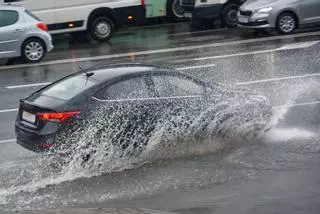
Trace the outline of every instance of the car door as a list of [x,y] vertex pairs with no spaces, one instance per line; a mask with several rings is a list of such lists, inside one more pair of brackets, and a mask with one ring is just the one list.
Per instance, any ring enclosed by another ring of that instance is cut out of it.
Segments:
[[17,11],[11,10],[0,10],[0,58],[8,58],[18,56],[20,48],[18,47],[19,41],[20,36],[21,38],[21,33],[19,27],[17,23],[19,22],[19,14]]
[[203,110],[207,108],[206,88],[204,84],[200,82],[185,76],[179,75],[175,75],[168,74],[164,75],[153,75],[152,78],[156,92],[159,98],[156,105],[162,108],[162,112],[163,130],[171,134],[173,138],[178,137],[182,137],[186,134],[193,130],[194,123],[199,117]]
[[137,77],[131,77],[112,83],[96,93],[93,97],[96,106],[91,118],[95,118],[96,124],[97,124],[96,129],[95,138],[99,143],[107,141],[112,143],[112,145],[125,150],[129,149],[131,151],[142,151],[136,148],[145,147],[152,132],[157,119],[157,116],[154,103],[154,99],[155,95],[147,82],[146,77],[142,76]]
[[308,23],[319,22],[320,20],[320,1],[318,0],[307,0],[299,2],[299,7],[300,9],[298,10],[300,14],[299,15],[301,18],[301,22],[304,23]]

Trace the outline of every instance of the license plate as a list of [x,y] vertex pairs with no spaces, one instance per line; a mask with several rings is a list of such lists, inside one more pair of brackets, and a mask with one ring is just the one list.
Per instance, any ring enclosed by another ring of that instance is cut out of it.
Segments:
[[187,18],[192,18],[192,13],[184,13],[184,17]]
[[34,114],[28,113],[30,112],[23,111],[22,115],[22,119],[26,121],[31,123],[35,123],[36,119],[36,115]]
[[248,18],[240,17],[239,20],[240,23],[248,23],[249,21],[249,19]]

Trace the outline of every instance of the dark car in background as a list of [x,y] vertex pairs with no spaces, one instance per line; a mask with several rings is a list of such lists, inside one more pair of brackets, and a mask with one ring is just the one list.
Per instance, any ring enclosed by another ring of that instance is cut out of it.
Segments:
[[[217,84],[209,84],[174,70],[136,64],[119,65],[98,67],[72,74],[37,91],[25,99],[21,100],[16,122],[16,128],[17,142],[24,147],[37,152],[60,146],[63,144],[68,146],[77,141],[86,134],[91,126],[94,140],[98,141],[102,137],[110,139],[110,143],[117,144],[120,148],[125,149],[131,145],[135,147],[141,147],[145,146],[156,127],[167,126],[170,133],[172,129],[177,128],[183,132],[197,120],[199,124],[194,125],[194,129],[200,129],[200,124],[204,126],[218,114],[218,109],[210,110],[211,116],[205,114],[208,107],[218,105],[220,100],[224,99],[224,102],[237,96],[247,103],[249,99],[262,111],[254,111],[261,115],[257,118],[270,114],[271,109],[267,104],[265,97],[252,94],[236,95],[241,92],[231,91],[225,92],[222,86]],[[225,117],[219,117],[219,124],[229,119],[234,115],[225,114]],[[256,116],[251,114],[248,118],[243,117],[243,123],[250,121]],[[221,111],[229,107],[221,105]],[[234,103],[241,103],[240,99],[236,99]],[[262,124],[258,122],[252,125],[258,126]],[[264,129],[265,124],[257,129]]]
[[181,7],[184,9],[186,18],[190,18],[193,26],[197,26],[201,24],[206,24],[204,25],[212,24],[216,20],[221,20],[223,25],[230,27],[234,27],[238,25],[238,20],[237,13],[241,4],[242,4],[247,0],[204,0],[206,1],[200,0],[181,0]]

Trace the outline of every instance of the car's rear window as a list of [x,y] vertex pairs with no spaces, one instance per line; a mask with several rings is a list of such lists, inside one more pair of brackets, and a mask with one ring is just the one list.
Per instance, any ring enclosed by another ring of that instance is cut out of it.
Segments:
[[87,78],[86,75],[77,75],[75,76],[71,76],[67,78],[50,85],[39,92],[42,95],[48,96],[56,98],[63,100],[68,100],[74,97],[85,90],[97,84],[98,82],[92,78]]
[[38,21],[41,21],[40,18],[39,18],[28,10],[24,10],[26,11],[24,12],[32,18]]

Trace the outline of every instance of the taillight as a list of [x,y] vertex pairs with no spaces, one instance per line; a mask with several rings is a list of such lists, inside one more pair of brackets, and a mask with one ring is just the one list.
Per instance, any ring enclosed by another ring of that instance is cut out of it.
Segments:
[[144,6],[145,6],[145,0],[140,0],[141,5]]
[[38,113],[37,116],[39,120],[41,120],[55,122],[61,123],[75,116],[80,114],[80,112],[56,112],[52,113]]
[[39,144],[39,148],[45,149],[49,149],[54,145],[52,144],[45,144],[41,143],[43,144]]
[[36,26],[41,30],[46,31],[47,33],[48,29],[47,25],[43,24],[45,23],[38,23]]

